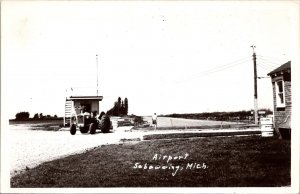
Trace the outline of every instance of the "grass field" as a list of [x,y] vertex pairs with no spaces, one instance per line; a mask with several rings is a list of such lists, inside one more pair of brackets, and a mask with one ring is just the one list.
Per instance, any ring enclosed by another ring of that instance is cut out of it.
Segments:
[[71,156],[42,164],[37,167],[11,178],[11,187],[27,187],[31,188],[42,187],[265,187],[286,186],[291,184],[290,170],[291,158],[290,141],[279,140],[276,138],[264,138],[256,136],[251,136],[247,137],[219,137],[144,141],[137,143],[126,143],[118,145],[113,145],[103,146],[87,152]]

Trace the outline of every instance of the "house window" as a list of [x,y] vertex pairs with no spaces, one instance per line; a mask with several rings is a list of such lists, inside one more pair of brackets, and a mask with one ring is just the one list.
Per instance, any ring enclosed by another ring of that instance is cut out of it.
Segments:
[[284,89],[284,84],[283,80],[278,80],[280,81],[276,81],[276,103],[277,107],[285,107]]

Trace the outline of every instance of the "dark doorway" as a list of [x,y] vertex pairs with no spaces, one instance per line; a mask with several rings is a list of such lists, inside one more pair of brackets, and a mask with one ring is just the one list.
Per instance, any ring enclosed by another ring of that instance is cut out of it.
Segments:
[[83,112],[84,114],[84,112],[88,112],[91,113],[91,104],[89,103],[84,103],[82,104],[81,104]]

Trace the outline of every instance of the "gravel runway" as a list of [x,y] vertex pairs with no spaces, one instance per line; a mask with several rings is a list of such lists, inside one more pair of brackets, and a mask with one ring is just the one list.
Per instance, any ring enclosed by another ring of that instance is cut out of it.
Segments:
[[124,132],[124,129],[117,132],[104,134],[102,133],[98,133],[94,135],[86,134],[82,134],[79,132],[72,136],[69,131],[52,131],[30,130],[28,126],[24,125],[11,125],[9,134],[10,142],[10,173],[13,177],[13,175],[22,171],[27,168],[32,168],[43,162],[48,161],[59,158],[76,153],[80,153],[92,148],[107,144],[112,144],[120,142],[121,139],[128,138],[141,138],[145,134],[142,132]]

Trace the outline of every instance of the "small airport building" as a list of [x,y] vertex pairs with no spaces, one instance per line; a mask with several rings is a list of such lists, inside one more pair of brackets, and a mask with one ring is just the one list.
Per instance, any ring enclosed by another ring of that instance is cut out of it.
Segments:
[[288,61],[288,62],[282,65],[269,73],[267,75],[271,77],[273,92],[274,115],[274,126],[275,130],[282,138],[286,139],[290,139],[291,133],[291,113],[292,105],[291,82],[291,61]]
[[103,97],[104,96],[68,96],[70,97],[66,97],[65,106],[64,126],[69,126],[70,124],[71,118],[76,114],[84,113],[86,112],[91,113],[96,112],[94,113],[99,114],[100,112],[100,101],[102,101]]

